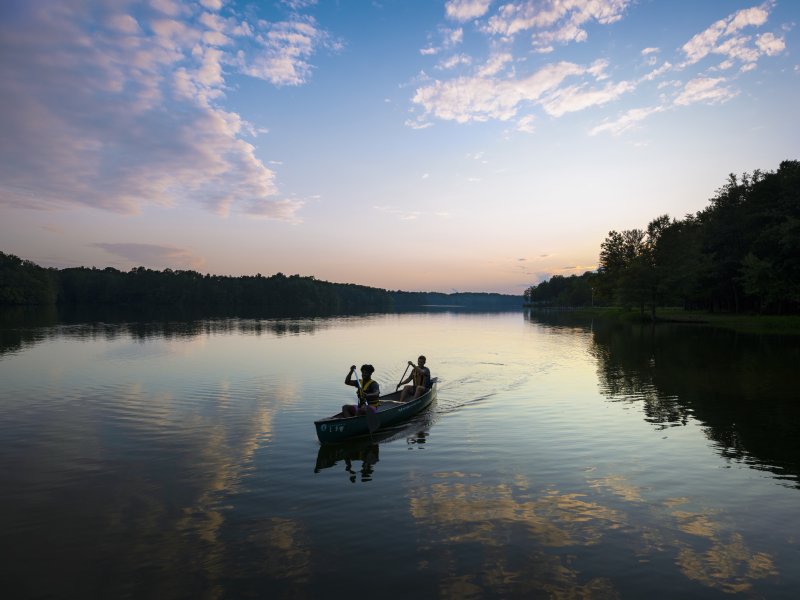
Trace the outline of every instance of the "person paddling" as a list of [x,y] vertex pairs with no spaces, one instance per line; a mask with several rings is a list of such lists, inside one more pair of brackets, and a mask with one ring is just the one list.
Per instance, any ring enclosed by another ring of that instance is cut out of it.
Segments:
[[426,356],[420,355],[416,366],[409,360],[408,365],[412,367],[412,372],[406,379],[398,384],[398,387],[413,380],[413,385],[408,385],[403,388],[400,398],[400,402],[405,402],[408,396],[415,398],[420,396],[430,389],[431,385],[431,381],[430,370],[425,366],[426,360]]
[[365,414],[368,410],[374,412],[379,404],[380,388],[378,383],[372,380],[372,375],[376,369],[370,364],[365,364],[360,367],[361,375],[360,387],[357,377],[354,381],[353,376],[356,370],[356,366],[352,364],[344,382],[347,385],[357,387],[358,405],[347,404],[342,406],[342,412],[343,416],[354,416],[358,414]]

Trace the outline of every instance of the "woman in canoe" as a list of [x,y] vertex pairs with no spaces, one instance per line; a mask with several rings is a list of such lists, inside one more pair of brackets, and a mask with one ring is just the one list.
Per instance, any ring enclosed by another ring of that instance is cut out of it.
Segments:
[[371,377],[375,370],[373,366],[369,364],[365,364],[360,367],[361,375],[360,386],[358,379],[354,380],[352,377],[356,369],[355,365],[351,366],[344,383],[357,388],[358,401],[358,405],[342,405],[342,411],[343,416],[354,416],[358,414],[365,414],[369,410],[374,412],[379,403],[380,390],[379,385],[376,381],[373,381]]

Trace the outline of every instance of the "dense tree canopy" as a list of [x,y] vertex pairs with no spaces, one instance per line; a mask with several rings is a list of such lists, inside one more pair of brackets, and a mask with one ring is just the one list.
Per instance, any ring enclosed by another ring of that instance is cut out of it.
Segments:
[[657,217],[642,230],[611,231],[601,245],[598,273],[569,278],[557,277],[526,290],[525,297],[528,302],[561,305],[585,306],[590,303],[575,294],[575,290],[588,284],[593,289],[593,303],[640,307],[643,312],[647,308],[654,317],[657,306],[671,305],[734,312],[744,311],[777,313],[800,312],[800,161],[783,161],[776,172],[731,175],[710,201],[709,207],[678,220],[665,215]]
[[519,307],[522,298],[513,295],[470,293],[451,294],[393,291],[352,284],[331,283],[308,276],[276,274],[234,277],[203,274],[189,270],[154,270],[138,267],[125,272],[109,267],[104,269],[90,268],[45,269],[31,262],[0,252],[0,305],[34,305],[158,307],[181,307],[227,313],[238,312],[306,315],[311,314],[414,309],[424,305],[448,305],[471,309],[490,309]]
[[318,281],[314,277],[288,276],[280,273],[267,277],[261,275],[236,277],[205,275],[198,272],[166,269],[159,271],[139,267],[126,272],[111,268],[100,269],[92,268],[44,269],[14,256],[0,253],[0,305],[52,304],[94,306],[108,305],[189,307],[215,309],[242,309],[301,314],[309,312],[339,312],[353,310],[386,310],[393,306],[392,296],[385,290],[363,286]]
[[574,275],[567,277],[557,275],[537,285],[527,289],[524,294],[525,303],[537,306],[547,306],[570,307],[589,306],[594,304],[593,296],[597,278],[595,273],[587,272],[580,276]]
[[55,280],[51,272],[31,262],[12,255],[6,255],[0,251],[0,305],[52,304],[56,301],[57,289]]

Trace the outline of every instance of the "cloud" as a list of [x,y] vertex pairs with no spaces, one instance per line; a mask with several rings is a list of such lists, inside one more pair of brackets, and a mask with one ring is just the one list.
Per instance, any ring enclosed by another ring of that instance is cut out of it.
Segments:
[[[219,103],[230,91],[227,77],[238,69],[275,83],[300,84],[310,72],[305,60],[327,39],[308,19],[296,16],[289,22],[252,24],[222,13],[208,12],[222,8],[222,2],[207,0],[200,6],[155,0],[128,13],[128,4],[97,0],[89,18],[80,0],[65,0],[43,9],[34,3],[4,3],[0,9],[0,77],[3,106],[0,118],[0,204],[43,210],[87,206],[122,213],[138,213],[143,207],[196,203],[222,215],[232,210],[278,219],[294,220],[303,203],[279,198],[274,172],[263,164],[246,138],[257,132],[236,113],[224,110]],[[233,39],[250,41],[243,54],[232,55]],[[270,59],[282,58],[274,71],[264,66]]]
[[565,266],[560,269],[561,272],[570,272],[570,271],[583,273],[589,271],[593,271],[597,269],[597,264],[586,265],[582,265],[573,265]]
[[677,105],[688,105],[700,102],[712,104],[717,103],[724,102],[738,95],[738,92],[722,85],[726,82],[726,78],[716,78],[698,77],[688,82],[685,86],[683,90],[673,102]]
[[492,77],[502,72],[508,64],[513,61],[513,56],[509,53],[504,52],[500,53],[495,53],[491,55],[484,65],[480,66],[477,72],[477,77],[481,78]]
[[445,6],[445,11],[448,18],[456,21],[463,22],[478,18],[483,16],[487,13],[492,0],[448,0]]
[[521,132],[526,133],[535,133],[535,124],[534,126],[535,117],[531,115],[526,115],[518,120],[517,123],[516,129]]
[[423,115],[415,122],[422,124],[428,116],[463,123],[473,121],[485,121],[491,119],[506,121],[515,117],[521,104],[528,102],[540,102],[550,114],[559,115],[598,103],[606,102],[629,89],[630,84],[624,83],[615,85],[611,84],[600,90],[589,90],[573,87],[560,91],[556,91],[563,81],[569,77],[591,74],[595,66],[587,67],[563,61],[545,66],[527,77],[519,79],[485,76],[496,72],[497,63],[489,63],[481,72],[485,75],[463,76],[447,81],[436,80],[417,89],[413,100],[423,111]]
[[438,34],[441,39],[440,45],[430,45],[420,50],[420,54],[424,56],[429,55],[436,55],[450,50],[463,43],[463,30],[461,27],[454,29],[447,27],[439,27]]
[[513,2],[502,5],[496,14],[489,19],[486,30],[492,34],[507,37],[512,37],[524,31],[535,30],[531,35],[531,44],[537,52],[552,52],[554,43],[563,44],[586,41],[589,35],[583,26],[592,20],[602,25],[612,24],[622,18],[631,0],[573,0],[569,2],[563,2],[559,0],[529,0],[522,2]]
[[771,33],[766,33],[756,37],[756,45],[762,53],[769,56],[773,56],[783,51],[786,46],[783,38],[779,38]]
[[438,80],[429,85],[417,89],[412,101],[424,109],[424,116],[431,115],[443,120],[451,120],[461,123],[472,121],[485,121],[489,119],[509,120],[516,114],[516,106],[523,98],[512,82],[495,81],[487,78],[473,77],[461,77],[456,79],[444,82]]
[[[422,218],[428,218],[428,215],[432,215],[439,218],[446,219],[450,218],[450,213],[445,211],[439,211],[427,212],[403,209],[387,205],[375,205],[373,209],[391,216],[402,221],[407,221],[416,220]],[[427,174],[423,178],[423,179],[427,179]]]
[[176,0],[150,0],[151,7],[164,14],[170,16],[177,16],[184,12],[185,10],[184,6]]
[[320,47],[326,46],[338,48],[340,44],[331,41],[326,33],[318,28],[313,17],[307,16],[303,17],[295,16],[292,20],[273,23],[262,22],[261,26],[262,30],[255,37],[256,44],[252,52],[241,50],[237,53],[237,60],[242,73],[262,79],[278,86],[290,85],[294,86],[306,83],[313,69],[308,61]]
[[651,81],[659,77],[674,67],[669,61],[665,62],[659,67],[651,71],[641,78],[644,81]]
[[411,129],[420,130],[426,129],[432,127],[434,123],[427,121],[420,117],[416,117],[418,118],[407,119],[404,124]]
[[[298,10],[306,8],[317,5],[318,0],[281,0],[281,2],[294,10]],[[222,0],[206,0],[211,1],[219,2]]]
[[[670,86],[680,88],[672,101],[672,107],[686,106],[698,103],[712,104],[725,102],[735,97],[739,92],[727,86],[728,80],[723,77],[712,78],[700,76],[690,80],[685,85],[677,81],[669,82],[663,82],[658,87],[662,89]],[[607,120],[589,131],[589,135],[593,136],[602,133],[609,133],[616,136],[633,128],[642,121],[652,115],[666,110],[671,107],[667,104],[643,108],[631,109],[615,120],[611,121]],[[643,77],[643,81],[649,81],[672,68],[671,63],[666,63],[659,68]]]
[[160,269],[166,268],[179,269],[191,269],[196,270],[205,269],[206,265],[205,259],[195,256],[188,250],[172,246],[151,244],[133,243],[94,243],[93,246],[104,250],[127,261],[132,265]]
[[650,66],[655,65],[658,61],[659,48],[653,47],[649,47],[643,49],[640,53],[644,59],[646,64]]
[[467,66],[471,64],[471,59],[468,55],[462,54],[456,54],[440,61],[437,66],[439,69],[446,70],[452,69],[458,66],[463,65]]
[[616,136],[634,127],[641,121],[645,119],[651,115],[666,110],[661,106],[653,106],[655,107],[631,109],[614,121],[607,121],[595,127],[589,131],[589,135],[593,136],[602,133],[609,133]]
[[[648,46],[641,48],[638,68],[649,67],[645,75],[621,80],[612,80],[609,74],[619,70],[619,65],[611,68],[607,59],[601,58],[587,65],[564,61],[555,61],[526,72],[534,62],[518,53],[517,38],[530,34],[532,50],[540,52],[555,51],[555,46],[588,40],[588,24],[609,25],[621,20],[634,3],[629,0],[512,0],[497,4],[494,11],[488,3],[469,18],[477,20],[473,31],[487,36],[488,57],[481,62],[462,53],[439,61],[436,68],[440,71],[461,66],[460,72],[417,81],[412,102],[418,114],[406,124],[417,129],[428,127],[436,120],[453,121],[461,124],[491,121],[515,121],[517,130],[532,133],[535,116],[531,109],[538,108],[551,117],[560,118],[567,114],[614,103],[652,81],[658,90],[671,90],[672,101],[665,96],[658,107],[632,109],[612,120],[606,120],[588,131],[589,136],[604,133],[618,135],[633,128],[651,115],[671,108],[703,102],[714,103],[727,101],[738,94],[727,78],[696,75],[688,81],[661,81],[666,73],[678,73],[712,54],[724,58],[721,62],[708,68],[705,73],[716,73],[738,67],[741,73],[755,69],[757,61],[764,56],[773,56],[785,51],[786,43],[779,33],[766,32],[755,36],[746,34],[748,28],[764,26],[775,3],[771,0],[755,7],[737,11],[711,25],[688,41],[678,50],[679,60],[663,60],[661,47]],[[466,7],[469,3],[448,3],[449,11]]]
[[610,83],[600,88],[588,88],[584,85],[572,86],[559,89],[547,97],[542,104],[546,112],[552,116],[559,117],[567,113],[579,111],[594,106],[602,105],[617,99],[622,95],[635,89],[635,84],[624,81],[615,84]]
[[[421,128],[430,126],[432,118],[460,123],[517,120],[517,130],[532,133],[534,115],[519,116],[519,112],[537,104],[548,114],[555,117],[610,102],[635,89],[637,83],[625,81],[597,86],[597,82],[607,80],[608,60],[600,59],[586,66],[564,61],[549,63],[528,74],[518,74],[518,69],[524,65],[525,59],[517,59],[511,52],[510,39],[522,32],[533,30],[533,47],[541,51],[545,45],[586,39],[586,32],[580,27],[590,21],[602,24],[610,24],[621,19],[629,4],[630,0],[572,0],[568,3],[553,0],[516,2],[501,4],[495,13],[478,24],[477,30],[491,37],[489,57],[479,64],[463,53],[440,61],[437,68],[443,70],[459,66],[471,67],[471,72],[433,80],[429,79],[417,87],[411,102],[418,108],[417,117],[407,120],[408,127]],[[489,3],[482,3],[479,9],[471,3],[452,2],[447,5],[448,17],[453,18],[457,9],[474,8],[469,18],[476,19],[488,15]],[[561,87],[569,77],[583,79],[565,87]]]
[[687,59],[680,67],[693,65],[711,54],[722,55],[725,59],[719,68],[726,69],[733,67],[737,61],[743,64],[743,71],[751,70],[756,61],[765,54],[771,56],[785,49],[785,41],[771,33],[763,34],[757,37],[754,42],[752,37],[739,33],[746,28],[759,27],[765,24],[774,5],[774,1],[768,1],[757,7],[740,10],[714,23],[706,29],[692,37],[681,49]]

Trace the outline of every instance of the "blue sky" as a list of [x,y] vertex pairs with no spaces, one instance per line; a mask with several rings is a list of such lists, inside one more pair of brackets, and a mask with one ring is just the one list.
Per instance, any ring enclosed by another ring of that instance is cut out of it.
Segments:
[[47,2],[6,1],[0,7],[0,249],[44,265],[191,269],[218,274],[293,273],[393,289],[519,292],[553,274],[569,275],[595,269],[600,245],[610,229],[642,228],[661,213],[679,217],[703,209],[730,172],[776,169],[781,159],[798,159],[800,84],[797,29],[800,3],[792,1],[572,0],[493,2],[487,0],[281,1],[67,0]]

